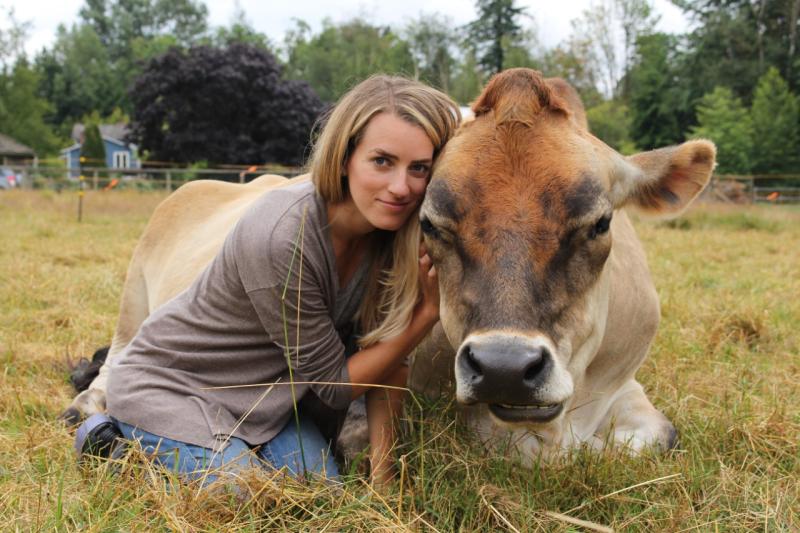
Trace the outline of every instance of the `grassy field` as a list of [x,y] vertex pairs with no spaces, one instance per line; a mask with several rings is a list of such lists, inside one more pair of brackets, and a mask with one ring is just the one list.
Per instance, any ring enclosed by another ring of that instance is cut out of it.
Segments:
[[239,499],[201,492],[159,475],[142,462],[128,461],[115,477],[106,467],[82,468],[75,463],[70,432],[54,420],[71,399],[67,363],[109,342],[115,323],[117,303],[130,253],[152,209],[164,195],[123,191],[87,194],[83,222],[78,224],[76,194],[14,191],[0,194],[0,426],[0,530],[134,531],[155,530],[300,530],[577,531],[610,528],[620,531],[800,531],[800,209],[774,206],[736,207],[701,205],[674,223],[637,222],[662,302],[663,322],[650,357],[638,374],[655,405],[665,412],[680,431],[680,449],[669,455],[632,458],[612,452],[597,454],[580,451],[560,462],[523,470],[501,457],[487,456],[455,420],[451,406],[426,404],[409,410],[400,449],[402,481],[383,494],[375,492],[357,474],[347,478],[344,486],[312,485],[263,476],[250,480],[251,495]]

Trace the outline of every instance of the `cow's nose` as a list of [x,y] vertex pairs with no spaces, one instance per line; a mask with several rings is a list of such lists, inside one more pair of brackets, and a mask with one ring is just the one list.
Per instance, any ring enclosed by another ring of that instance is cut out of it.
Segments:
[[479,402],[527,405],[536,399],[538,390],[545,380],[546,372],[552,361],[552,357],[548,349],[544,346],[500,338],[495,338],[487,341],[475,340],[464,343],[461,347],[456,360],[460,376],[469,386],[472,398],[465,399]]

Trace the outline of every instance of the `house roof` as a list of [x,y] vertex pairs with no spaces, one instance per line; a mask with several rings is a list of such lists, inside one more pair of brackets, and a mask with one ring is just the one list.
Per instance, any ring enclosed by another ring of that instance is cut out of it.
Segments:
[[[127,124],[122,123],[118,123],[116,124],[103,124],[99,125],[100,134],[103,138],[107,138],[115,140],[121,143],[127,144],[126,139],[129,132]],[[85,128],[84,124],[79,123],[75,123],[72,130],[71,137],[76,143],[81,143],[84,135]]]
[[[122,141],[101,135],[104,141],[108,141],[118,145],[131,151],[135,151],[140,148],[135,144]],[[81,150],[81,143],[76,143],[71,146],[61,149],[61,154],[64,155],[74,150]]]
[[4,134],[0,133],[0,155],[11,156],[35,156],[35,152],[29,147],[20,143],[14,139]]
[[63,149],[59,151],[61,154],[65,154],[74,150],[77,149],[79,150],[81,148],[81,144],[76,143],[71,146]]

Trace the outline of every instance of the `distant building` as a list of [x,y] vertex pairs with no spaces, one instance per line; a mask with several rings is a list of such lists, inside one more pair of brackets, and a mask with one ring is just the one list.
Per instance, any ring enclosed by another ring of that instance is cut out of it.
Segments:
[[28,164],[36,158],[35,152],[29,147],[20,143],[14,139],[4,134],[0,133],[0,164],[5,165],[21,165]]
[[[93,164],[87,166],[103,166],[113,169],[141,168],[141,163],[138,157],[138,147],[134,144],[126,141],[128,130],[126,124],[104,124],[99,127],[105,150],[105,165]],[[84,138],[85,128],[83,124],[74,124],[71,137],[76,142],[71,146],[60,151],[62,158],[66,160],[70,176],[77,177],[80,173],[80,150]]]

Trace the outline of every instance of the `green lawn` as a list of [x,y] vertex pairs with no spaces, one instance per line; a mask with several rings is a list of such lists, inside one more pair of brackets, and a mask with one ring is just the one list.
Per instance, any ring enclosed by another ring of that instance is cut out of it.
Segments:
[[599,455],[580,450],[556,463],[524,470],[503,457],[487,455],[455,419],[451,406],[426,402],[409,409],[398,454],[402,481],[383,493],[374,492],[358,474],[347,477],[344,488],[261,476],[249,480],[250,494],[239,498],[198,492],[154,471],[145,462],[130,460],[117,467],[123,472],[113,477],[106,466],[82,469],[75,463],[70,432],[54,420],[71,399],[67,363],[110,341],[127,263],[141,229],[163,194],[122,191],[87,193],[82,224],[77,222],[77,194],[15,191],[0,193],[0,358],[0,530],[243,530],[284,529],[307,530],[582,531],[588,528],[628,531],[798,531],[800,525],[800,211],[795,207],[767,206],[742,207],[701,205],[674,222],[637,221],[636,225],[650,257],[652,272],[661,297],[663,321],[649,358],[638,375],[656,406],[666,413],[680,431],[680,449],[667,456],[628,457],[612,451]]

